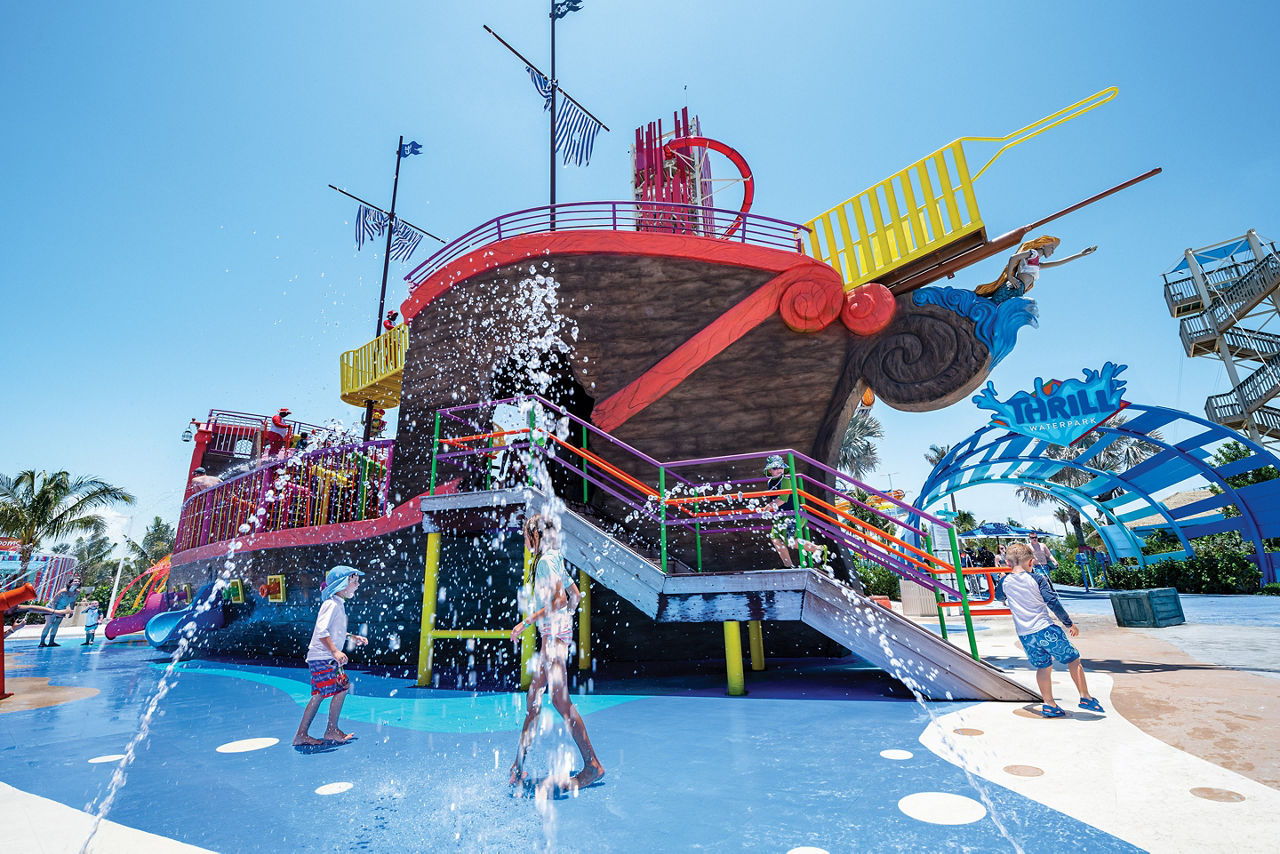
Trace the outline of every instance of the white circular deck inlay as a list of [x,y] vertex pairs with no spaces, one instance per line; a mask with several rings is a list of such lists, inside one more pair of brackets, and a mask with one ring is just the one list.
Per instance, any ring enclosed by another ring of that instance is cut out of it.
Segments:
[[924,822],[943,825],[956,825],[973,823],[986,817],[987,809],[979,802],[966,796],[939,792],[922,792],[906,796],[899,800],[898,805],[899,809],[908,816]]
[[911,759],[914,754],[910,751],[899,749],[887,749],[881,751],[879,755],[883,758],[900,761]]
[[314,790],[316,794],[323,795],[330,795],[339,794],[348,791],[353,787],[353,783],[349,782],[335,782],[320,786]]
[[89,763],[94,764],[111,763],[118,762],[126,756],[123,754],[109,754],[95,757],[88,760]]
[[240,753],[263,749],[273,746],[279,742],[278,738],[265,738],[255,738],[235,741],[224,744],[216,748],[216,751],[220,753]]

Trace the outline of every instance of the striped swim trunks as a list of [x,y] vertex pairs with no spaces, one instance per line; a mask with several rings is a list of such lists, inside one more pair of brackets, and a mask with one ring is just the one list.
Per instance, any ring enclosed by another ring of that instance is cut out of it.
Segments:
[[350,683],[342,668],[333,659],[323,661],[307,661],[310,672],[312,689],[311,696],[318,696],[323,698],[332,697],[349,689]]

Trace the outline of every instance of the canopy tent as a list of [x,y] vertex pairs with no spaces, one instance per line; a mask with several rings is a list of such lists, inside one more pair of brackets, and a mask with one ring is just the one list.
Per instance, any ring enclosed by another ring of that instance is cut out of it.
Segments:
[[[1240,237],[1215,246],[1193,251],[1196,260],[1203,266],[1207,266],[1229,259],[1237,253],[1249,253],[1249,259],[1253,258],[1252,251],[1247,237]],[[1188,269],[1189,265],[1184,254],[1181,261],[1167,272],[1172,273]]]
[[1060,535],[1038,529],[999,523],[986,523],[970,531],[958,534],[958,539],[982,539],[986,538],[1005,539],[1027,539],[1033,534],[1043,538],[1056,537]]

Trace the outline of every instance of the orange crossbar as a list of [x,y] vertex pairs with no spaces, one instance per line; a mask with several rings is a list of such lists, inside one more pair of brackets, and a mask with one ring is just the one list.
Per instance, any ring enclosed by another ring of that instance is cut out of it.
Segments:
[[752,492],[683,497],[666,499],[665,503],[669,505],[676,505],[688,503],[695,503],[701,501],[723,501],[762,497],[773,497],[792,494],[792,489],[784,490],[768,490]]
[[442,444],[455,445],[459,445],[465,442],[481,439],[488,439],[510,435],[525,434],[529,432],[529,428],[523,428],[519,430],[500,431],[489,433],[450,438],[444,438],[440,440]]
[[[944,570],[954,573],[954,567],[938,558],[904,541],[899,538],[872,525],[854,515],[835,506],[801,489],[800,494],[807,498],[812,502],[820,505],[845,518],[855,522],[861,526],[876,531],[876,536],[881,536],[898,544],[928,561],[932,562]],[[821,516],[828,521],[839,524],[836,520]]]
[[[810,509],[807,511],[833,524],[866,541],[870,542],[870,535],[856,530],[818,511]],[[907,554],[892,550],[883,544],[878,544],[886,550],[890,551],[927,572],[931,571],[928,565]],[[900,543],[896,538],[886,534],[873,526],[869,526],[880,535]],[[863,522],[855,517],[855,521]]]
[[608,463],[593,453],[565,442],[553,434],[548,434],[553,441],[585,459],[641,492],[651,497],[658,497],[658,492]]

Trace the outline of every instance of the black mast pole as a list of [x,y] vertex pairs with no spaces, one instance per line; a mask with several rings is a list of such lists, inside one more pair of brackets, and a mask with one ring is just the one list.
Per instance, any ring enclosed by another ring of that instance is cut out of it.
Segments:
[[[395,174],[393,185],[393,195],[387,225],[387,237],[384,255],[384,261],[378,310],[375,320],[375,342],[382,333],[382,320],[384,313],[387,282],[389,270],[389,258],[395,221],[395,212],[398,189],[398,178],[403,149],[403,137],[401,134],[397,148]],[[373,414],[374,404],[372,400],[366,400],[364,442],[370,441],[372,437]],[[375,343],[375,353],[380,345]]]
[[550,74],[551,78],[550,127],[549,134],[550,142],[549,179],[550,230],[554,231],[556,227],[556,216],[555,212],[556,198],[555,132],[556,120],[556,92],[557,88],[556,77],[555,28],[556,18],[555,0],[550,0],[550,20],[551,24],[550,37]]

